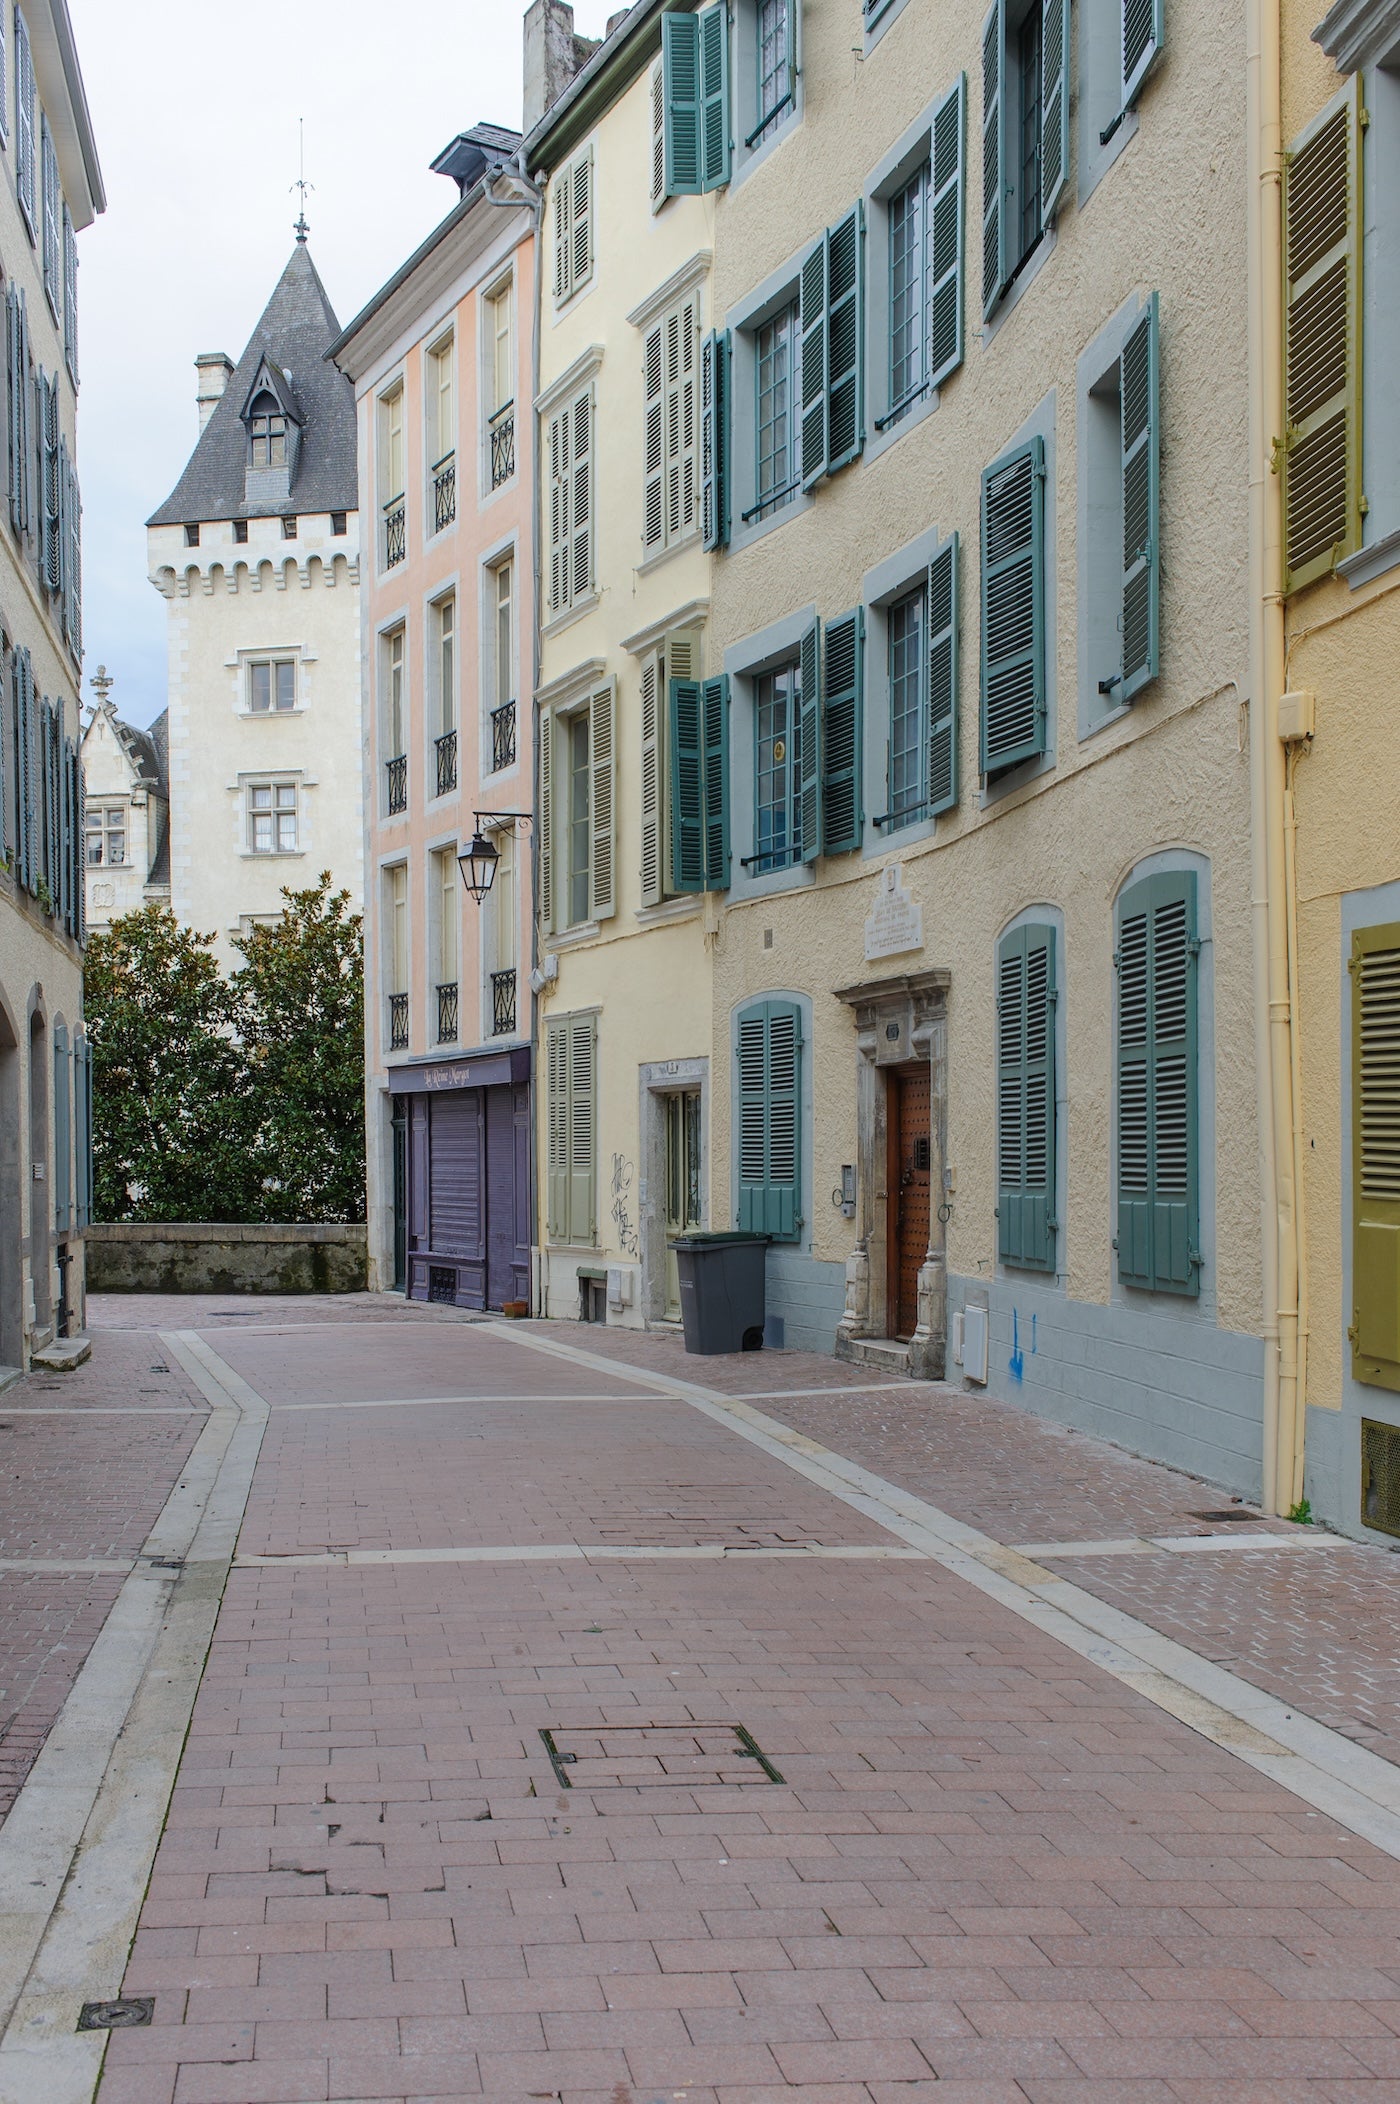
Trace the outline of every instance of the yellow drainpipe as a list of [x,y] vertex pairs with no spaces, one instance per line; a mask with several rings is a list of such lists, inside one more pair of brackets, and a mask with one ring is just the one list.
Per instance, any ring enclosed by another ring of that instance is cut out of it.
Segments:
[[1285,656],[1282,490],[1273,458],[1274,442],[1284,431],[1283,374],[1281,63],[1280,0],[1248,0],[1248,104],[1249,390],[1254,412],[1250,436],[1250,480],[1252,889],[1257,1063],[1260,1093],[1264,1377],[1262,1503],[1268,1513],[1287,1512],[1299,1493],[1302,1424],[1298,1385],[1299,1250],[1296,1211],[1293,1033],[1285,823],[1285,753],[1278,734]]

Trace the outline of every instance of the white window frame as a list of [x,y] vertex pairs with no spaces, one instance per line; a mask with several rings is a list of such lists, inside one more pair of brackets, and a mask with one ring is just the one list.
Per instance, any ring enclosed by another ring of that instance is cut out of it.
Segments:
[[[303,713],[305,706],[298,653],[293,650],[283,651],[270,650],[247,654],[243,659],[242,714],[260,719]],[[276,682],[273,676],[274,669],[285,665],[291,667],[293,679],[293,698],[290,707],[282,708],[277,705],[275,694]],[[269,672],[269,706],[260,710],[255,704],[254,694],[257,670],[264,668]]]
[[[304,855],[302,782],[299,775],[273,772],[268,774],[244,776],[241,787],[245,826],[245,855],[258,861]],[[265,849],[256,845],[257,820],[264,815],[270,820],[273,844]],[[281,820],[289,807],[291,812],[292,842],[290,846],[281,844]],[[266,814],[259,812],[254,803],[255,795],[268,794],[269,804]],[[285,792],[290,792],[290,807],[284,800]]]

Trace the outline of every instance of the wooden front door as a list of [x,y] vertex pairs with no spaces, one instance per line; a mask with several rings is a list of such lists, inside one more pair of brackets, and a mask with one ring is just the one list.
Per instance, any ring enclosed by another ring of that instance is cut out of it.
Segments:
[[931,1190],[931,1069],[927,1063],[893,1070],[888,1075],[890,1156],[891,1242],[889,1266],[889,1326],[892,1336],[907,1341],[916,1329],[918,1276],[929,1246]]

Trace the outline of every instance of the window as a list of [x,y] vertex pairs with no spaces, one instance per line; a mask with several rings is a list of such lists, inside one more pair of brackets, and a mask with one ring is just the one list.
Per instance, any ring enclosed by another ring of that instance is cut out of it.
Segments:
[[426,375],[427,451],[430,465],[432,532],[442,532],[456,517],[456,476],[455,341],[451,332],[429,350]]
[[911,167],[907,151],[889,180],[893,187],[876,191],[883,204],[884,255],[875,262],[887,279],[889,351],[887,410],[877,421],[877,431],[897,422],[956,370],[964,356],[963,303],[963,256],[965,81],[962,76],[935,108],[919,142],[910,149],[917,157]]
[[61,309],[63,259],[62,250],[62,220],[63,204],[57,155],[46,115],[40,111],[42,186],[42,274],[45,293],[51,312],[57,322]]
[[810,488],[823,474],[833,474],[861,452],[864,440],[864,209],[860,202],[836,225],[824,233],[804,260],[800,273],[801,385],[800,461],[793,462],[804,488]]
[[584,924],[610,917],[616,910],[614,860],[615,753],[614,746],[615,694],[610,682],[591,693],[581,704],[541,712],[539,731],[539,799],[538,822],[540,909],[542,932]]
[[696,529],[698,510],[697,467],[697,305],[693,295],[657,323],[646,335],[644,350],[645,438],[644,551],[649,555],[690,538]]
[[1048,925],[1026,924],[1004,936],[998,949],[997,974],[998,1256],[1007,1265],[1050,1271],[1055,1270],[1056,1220],[1055,930]]
[[347,530],[347,513],[343,511],[334,511],[330,514],[331,528],[332,537],[345,537]]
[[761,874],[786,867],[802,859],[801,807],[798,792],[800,753],[802,671],[797,661],[756,678],[753,684],[755,723],[755,826],[754,853],[745,863]]
[[126,862],[126,806],[118,804],[87,804],[85,812],[86,859],[88,866],[123,866]]
[[435,698],[439,735],[452,732],[456,725],[456,596],[450,594],[435,602],[431,610],[434,650]]
[[487,640],[489,657],[488,696],[491,742],[489,772],[499,772],[515,763],[517,748],[513,583],[513,562],[507,558],[488,572]]
[[748,516],[766,517],[793,497],[800,486],[797,415],[801,389],[799,311],[795,300],[757,330],[755,340],[755,362],[757,393],[756,424],[756,507]]
[[281,531],[283,540],[295,540],[298,536],[298,518],[294,515],[284,515],[281,520]]
[[409,979],[408,872],[406,864],[397,864],[385,871],[383,965],[387,1014],[389,1050],[407,1050],[409,1043]]
[[728,73],[729,46],[727,6],[723,0],[696,13],[677,12],[662,16],[663,136],[663,183],[665,196],[706,192],[729,182],[732,146]]
[[1118,911],[1118,981],[1117,1252],[1119,1280],[1144,1289],[1195,1296],[1200,1286],[1197,1001],[1196,877],[1192,872],[1171,872],[1139,880],[1122,895]]
[[249,536],[248,520],[244,519],[236,519],[231,522],[233,539],[235,544],[247,544]]
[[791,0],[758,0],[755,21],[757,36],[757,128],[746,143],[752,145],[765,136],[774,121],[792,102],[794,74],[792,43]]
[[989,316],[1053,222],[1068,175],[1068,98],[1067,68],[1069,0],[997,0],[985,21],[983,35],[983,313]]
[[952,809],[958,799],[957,708],[957,536],[936,554],[919,582],[888,605],[885,616],[889,715],[888,811],[876,824],[898,828]]
[[291,711],[296,707],[296,666],[294,660],[252,660],[248,667],[248,706],[251,713],[260,713]]
[[249,420],[251,465],[255,468],[278,468],[287,466],[286,418],[271,394],[263,391],[253,401]]
[[461,885],[454,849],[449,847],[432,853],[431,861],[434,889],[435,954],[433,964],[436,1009],[434,1034],[437,1043],[453,1043],[459,1036],[459,897]]
[[1281,452],[1283,482],[1285,590],[1291,591],[1326,573],[1362,543],[1360,414],[1361,360],[1360,83],[1355,79],[1294,144],[1285,158],[1285,432]]
[[35,238],[35,78],[28,28],[21,9],[17,6],[13,10],[14,32],[16,108],[15,113],[15,172],[16,194],[31,240]]
[[1350,964],[1351,994],[1352,1229],[1353,1303],[1350,1337],[1352,1373],[1358,1381],[1400,1390],[1400,1163],[1400,1103],[1392,1080],[1400,1064],[1400,926],[1392,925],[1359,930],[1352,937]]
[[489,359],[488,388],[488,434],[491,489],[500,488],[515,472],[515,399],[514,283],[508,278],[489,298],[486,304],[488,325],[486,350]]
[[593,261],[593,155],[591,145],[557,172],[553,186],[554,240],[554,295],[556,303],[564,303],[591,278]]
[[1160,470],[1159,365],[1157,297],[1154,293],[1142,309],[1134,302],[1080,362],[1090,377],[1082,396],[1080,591],[1084,608],[1081,725],[1131,701],[1158,676],[1159,664],[1160,531]]
[[298,789],[294,782],[249,783],[247,790],[249,852],[256,854],[279,854],[296,852],[298,844]]
[[401,381],[380,398],[378,416],[378,480],[382,526],[382,559],[385,567],[391,567],[403,560],[406,552],[404,397]]
[[802,1018],[795,1003],[768,999],[740,1012],[737,1023],[737,1056],[738,1160],[736,1225],[742,1230],[765,1234],[777,1241],[797,1241],[802,1227],[800,1169]]
[[200,543],[200,524],[196,522],[187,522],[183,527],[185,547],[198,547]]
[[386,809],[390,816],[407,810],[407,763],[408,705],[405,631],[401,628],[386,634],[381,643],[381,732],[385,749]]
[[499,857],[495,879],[486,904],[483,930],[486,982],[483,991],[485,1011],[485,1034],[494,1037],[513,1035],[517,1029],[516,836],[512,828],[504,827],[495,835]]
[[596,1018],[592,1014],[549,1017],[544,1028],[547,1102],[547,1231],[551,1242],[580,1246],[593,1244],[596,1230],[595,1115],[596,1079]]
[[588,387],[551,418],[548,427],[547,456],[549,479],[549,536],[550,550],[549,609],[552,616],[566,611],[593,591],[592,469],[593,392]]
[[988,778],[1045,751],[1047,708],[1045,652],[1045,442],[1038,435],[984,470],[982,481],[982,640],[981,771]]

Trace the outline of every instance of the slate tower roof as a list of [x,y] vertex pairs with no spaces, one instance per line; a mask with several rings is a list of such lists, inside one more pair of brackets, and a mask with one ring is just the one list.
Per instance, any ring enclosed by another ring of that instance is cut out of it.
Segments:
[[[152,526],[297,513],[352,511],[358,508],[354,387],[323,355],[340,327],[305,243],[299,240],[221,398],[217,403],[173,492],[146,522]],[[298,432],[289,491],[283,498],[250,497],[247,485],[249,437],[243,418],[254,384],[265,366],[275,373],[278,402],[295,420]]]

